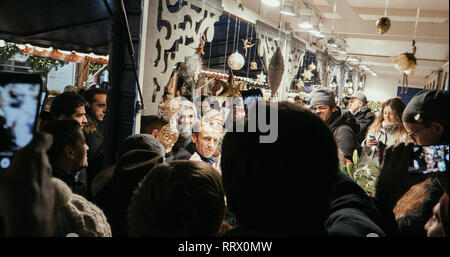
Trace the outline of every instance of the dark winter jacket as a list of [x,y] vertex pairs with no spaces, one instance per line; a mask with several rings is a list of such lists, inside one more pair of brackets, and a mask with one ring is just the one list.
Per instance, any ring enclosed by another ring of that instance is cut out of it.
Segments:
[[356,122],[360,126],[360,130],[358,136],[358,145],[360,145],[365,138],[367,133],[368,129],[374,120],[375,119],[375,115],[368,106],[362,106],[359,111],[357,111],[354,115]]
[[[88,187],[91,188],[92,181],[96,174],[102,170],[103,166],[104,149],[103,145],[104,137],[104,133],[103,122],[97,120],[94,114],[86,107],[86,117],[88,121],[83,129],[88,147],[89,147],[88,153],[88,160],[87,177]],[[87,200],[91,199],[90,195]]]
[[330,213],[325,223],[329,235],[335,237],[346,236],[357,237],[365,237],[370,234],[378,236],[392,236],[398,234],[397,226],[393,211],[388,209],[376,199],[367,195],[363,189],[352,180],[346,174],[339,172],[332,195]]
[[53,176],[63,181],[64,182],[69,186],[73,193],[86,197],[88,193],[87,185],[86,170],[82,169],[70,175],[65,171],[64,170],[57,167],[52,167],[53,171],[52,172]]
[[134,190],[138,187],[139,183],[152,168],[164,161],[163,157],[158,149],[153,150],[135,149],[129,151],[121,156],[115,168],[111,179],[101,191],[97,194],[94,202],[102,209],[110,224],[113,236],[127,236],[128,234],[127,212]]
[[347,110],[341,110],[338,106],[336,110],[332,115],[326,122],[329,127],[333,133],[338,147],[346,159],[352,160],[353,151],[357,148],[357,136],[359,132],[359,126],[356,121],[352,114]]
[[437,179],[434,179],[429,191],[429,195],[421,204],[418,208],[401,217],[397,220],[400,236],[425,237],[427,236],[426,230],[423,228],[426,223],[433,215],[432,211],[434,207],[439,201],[444,192]]
[[176,151],[181,148],[186,148],[187,146],[191,141],[192,136],[192,132],[180,132],[179,135],[177,142],[176,142],[172,148],[172,149]]

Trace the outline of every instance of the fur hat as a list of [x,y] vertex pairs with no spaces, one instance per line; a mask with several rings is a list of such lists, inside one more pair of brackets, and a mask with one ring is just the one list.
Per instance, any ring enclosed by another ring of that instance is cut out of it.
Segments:
[[88,201],[82,196],[72,193],[71,189],[61,180],[56,178],[52,178],[52,182],[55,188],[54,224],[53,224],[55,236],[66,236],[71,233],[76,234],[81,237],[111,237],[111,229],[102,210],[92,203]]
[[320,88],[315,90],[314,90],[311,95],[311,98],[310,105],[313,106],[321,104],[326,105],[332,106],[336,106],[335,100],[335,96],[333,92],[329,89],[325,88]]

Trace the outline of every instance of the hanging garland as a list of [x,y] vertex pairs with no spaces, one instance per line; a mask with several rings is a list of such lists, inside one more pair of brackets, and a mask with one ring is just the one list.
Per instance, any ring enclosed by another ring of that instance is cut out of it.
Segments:
[[41,72],[48,73],[53,67],[56,70],[65,65],[69,63],[66,61],[57,60],[52,58],[46,57],[42,57],[31,55],[30,55],[26,61],[26,65],[30,67],[34,72]]
[[99,62],[90,62],[89,65],[89,74],[94,74],[103,67],[104,64]]

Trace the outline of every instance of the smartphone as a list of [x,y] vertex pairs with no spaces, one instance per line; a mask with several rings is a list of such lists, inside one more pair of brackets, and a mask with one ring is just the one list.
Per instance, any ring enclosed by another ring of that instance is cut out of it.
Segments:
[[427,146],[417,146],[413,147],[413,158],[409,168],[409,172],[412,173],[424,174],[448,172],[449,162],[449,145],[429,145]]
[[27,145],[33,137],[36,130],[36,122],[39,112],[44,78],[42,74],[30,73],[5,72],[0,71],[0,161],[0,172],[4,171],[10,166],[12,158],[17,151]]
[[375,135],[370,134],[367,136],[371,139],[376,140],[376,139]]

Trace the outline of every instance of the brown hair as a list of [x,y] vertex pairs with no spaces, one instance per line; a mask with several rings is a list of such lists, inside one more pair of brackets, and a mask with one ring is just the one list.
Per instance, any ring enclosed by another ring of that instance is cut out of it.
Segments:
[[128,210],[129,236],[213,236],[218,234],[225,214],[225,195],[220,174],[215,168],[204,162],[184,160],[180,160],[158,165],[153,168],[140,183],[139,187],[135,192]]
[[368,130],[367,134],[372,134],[374,135],[378,133],[382,126],[382,124],[384,120],[384,115],[383,115],[385,107],[388,106],[393,110],[395,116],[395,120],[398,122],[398,126],[397,130],[395,134],[397,144],[399,141],[400,143],[401,138],[406,132],[402,120],[402,115],[404,110],[406,106],[401,99],[397,98],[391,98],[382,104],[382,108],[380,112]]

